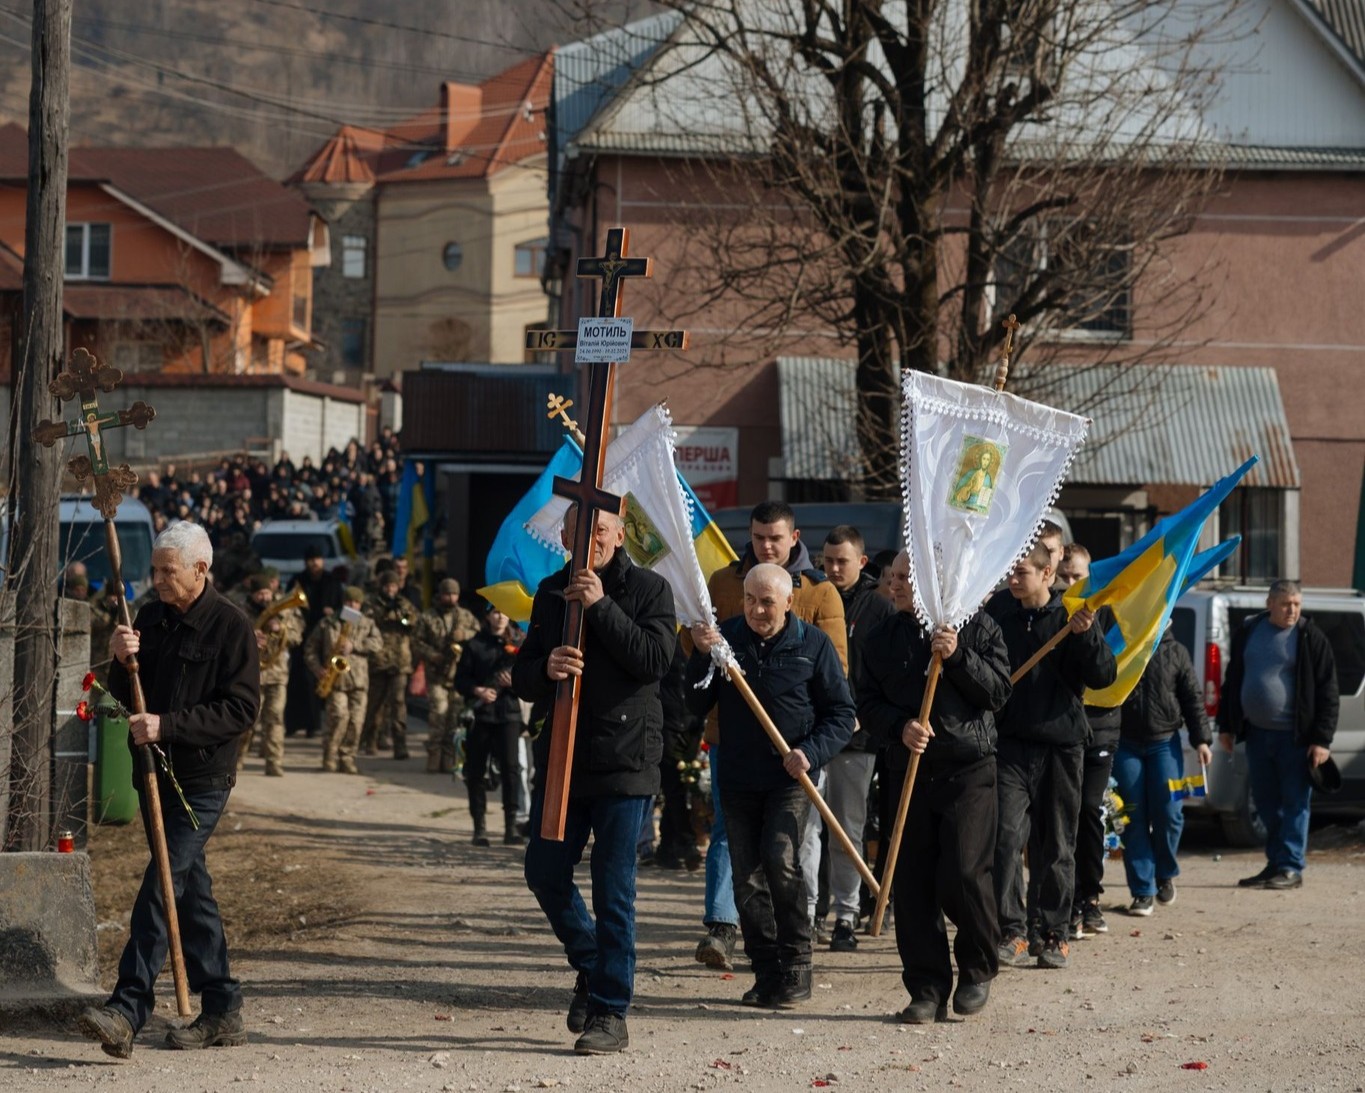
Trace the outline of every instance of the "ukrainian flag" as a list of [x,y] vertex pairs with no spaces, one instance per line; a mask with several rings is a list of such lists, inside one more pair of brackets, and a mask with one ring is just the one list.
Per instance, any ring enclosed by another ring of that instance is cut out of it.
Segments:
[[[430,517],[434,493],[434,466],[428,462],[424,464],[409,459],[405,463],[395,505],[395,516],[391,550],[394,557],[405,556],[412,572],[422,574],[424,606],[431,602],[434,546],[434,527]],[[420,568],[417,563],[419,537],[422,545]]]
[[530,617],[533,595],[541,580],[562,568],[566,559],[565,551],[550,548],[527,532],[526,525],[539,509],[552,498],[554,477],[572,478],[582,467],[582,452],[572,440],[566,438],[541,475],[504,520],[486,558],[485,569],[486,585],[476,590],[502,612],[518,622],[526,622]]
[[1063,600],[1069,615],[1083,607],[1109,606],[1117,622],[1105,636],[1119,663],[1116,682],[1105,689],[1086,691],[1085,703],[1108,708],[1122,704],[1136,686],[1165,629],[1175,602],[1186,590],[1235,550],[1241,538],[1235,537],[1199,554],[1195,549],[1206,520],[1259,459],[1255,455],[1232,474],[1224,478],[1186,508],[1157,522],[1146,536],[1115,557],[1093,563],[1089,577],[1077,582],[1064,593]]
[[1206,797],[1207,793],[1205,775],[1202,773],[1177,779],[1168,779],[1168,784],[1171,802],[1192,798]]
[[[563,567],[567,557],[564,551],[550,548],[526,529],[532,519],[553,497],[553,481],[556,476],[573,480],[582,472],[582,451],[571,439],[566,439],[545,470],[504,521],[486,559],[485,578],[488,583],[477,591],[511,618],[523,622],[529,619],[535,590],[542,579]],[[678,473],[677,480],[689,502],[690,530],[703,578],[708,580],[712,573],[736,560],[733,549],[684,478]]]

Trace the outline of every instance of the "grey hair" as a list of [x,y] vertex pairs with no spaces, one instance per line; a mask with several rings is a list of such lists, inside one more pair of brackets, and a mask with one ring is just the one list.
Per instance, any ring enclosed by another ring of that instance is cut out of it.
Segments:
[[207,533],[202,526],[187,520],[181,520],[170,525],[158,535],[153,545],[153,550],[172,550],[177,552],[185,564],[192,566],[201,560],[208,566],[212,565],[213,549]]
[[771,587],[781,595],[785,596],[793,594],[793,584],[791,575],[782,567],[772,563],[760,563],[751,568],[744,580],[744,585],[747,591],[751,586],[760,586]]
[[1287,579],[1278,579],[1271,584],[1268,591],[1268,597],[1287,595],[1301,595],[1302,591],[1300,583],[1296,581]]

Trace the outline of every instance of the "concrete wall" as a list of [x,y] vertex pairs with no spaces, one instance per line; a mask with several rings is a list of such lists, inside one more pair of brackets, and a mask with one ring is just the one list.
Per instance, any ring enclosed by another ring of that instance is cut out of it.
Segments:
[[278,435],[283,438],[285,448],[296,463],[308,454],[317,465],[330,447],[342,449],[352,437],[364,444],[364,404],[346,403],[285,389],[282,401],[282,430]]

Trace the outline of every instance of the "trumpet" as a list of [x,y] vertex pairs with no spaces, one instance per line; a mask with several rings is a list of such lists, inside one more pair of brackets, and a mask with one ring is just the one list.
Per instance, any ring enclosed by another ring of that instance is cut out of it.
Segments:
[[[288,596],[268,605],[257,618],[255,628],[261,630],[269,620],[286,611],[294,609],[307,610],[309,605],[305,592],[301,589],[297,589]],[[285,647],[286,635],[283,628],[279,631],[268,635],[266,647],[260,652],[260,667],[267,668],[278,666]]]

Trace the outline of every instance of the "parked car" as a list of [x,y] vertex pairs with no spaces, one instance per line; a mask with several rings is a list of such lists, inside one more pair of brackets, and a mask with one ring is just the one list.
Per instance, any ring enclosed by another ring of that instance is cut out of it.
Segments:
[[[825,538],[833,527],[850,523],[863,533],[869,557],[882,550],[900,550],[903,541],[902,524],[902,506],[898,503],[845,502],[841,503],[797,503],[792,505],[797,517],[797,526],[815,564],[819,564],[820,552]],[[742,552],[749,538],[750,507],[718,508],[710,514],[737,553]],[[1047,516],[1062,527],[1065,542],[1072,541],[1070,526],[1065,516],[1056,509],[1050,509]]]
[[[1342,790],[1332,795],[1314,794],[1314,812],[1365,811],[1365,597],[1356,591],[1306,588],[1303,592],[1303,612],[1325,633],[1335,655],[1340,695],[1340,712],[1332,752],[1343,779]],[[1246,619],[1266,608],[1266,588],[1209,586],[1191,590],[1178,600],[1171,617],[1175,635],[1189,650],[1204,693],[1205,706],[1211,720],[1216,718],[1233,635]],[[1244,745],[1239,745],[1231,756],[1215,745],[1208,777],[1208,796],[1186,799],[1187,810],[1216,816],[1228,841],[1241,847],[1263,844],[1265,832],[1255,815],[1249,784]],[[1197,770],[1197,760],[1186,745],[1186,770]]]
[[358,564],[349,527],[337,519],[320,520],[272,520],[263,522],[252,537],[251,548],[264,566],[272,567],[280,573],[282,586],[287,585],[291,577],[303,571],[305,554],[311,546],[320,550],[326,566],[344,579],[352,579],[357,576],[351,572]]
[[[86,565],[92,588],[100,589],[110,576],[105,543],[104,517],[94,507],[89,494],[68,494],[60,497],[58,514],[58,575],[70,562],[79,561]],[[151,587],[151,558],[154,535],[151,513],[140,503],[129,499],[117,511],[115,525],[119,535],[122,565],[121,571],[129,601],[135,600]],[[9,563],[9,510],[6,502],[0,500],[0,582]]]

